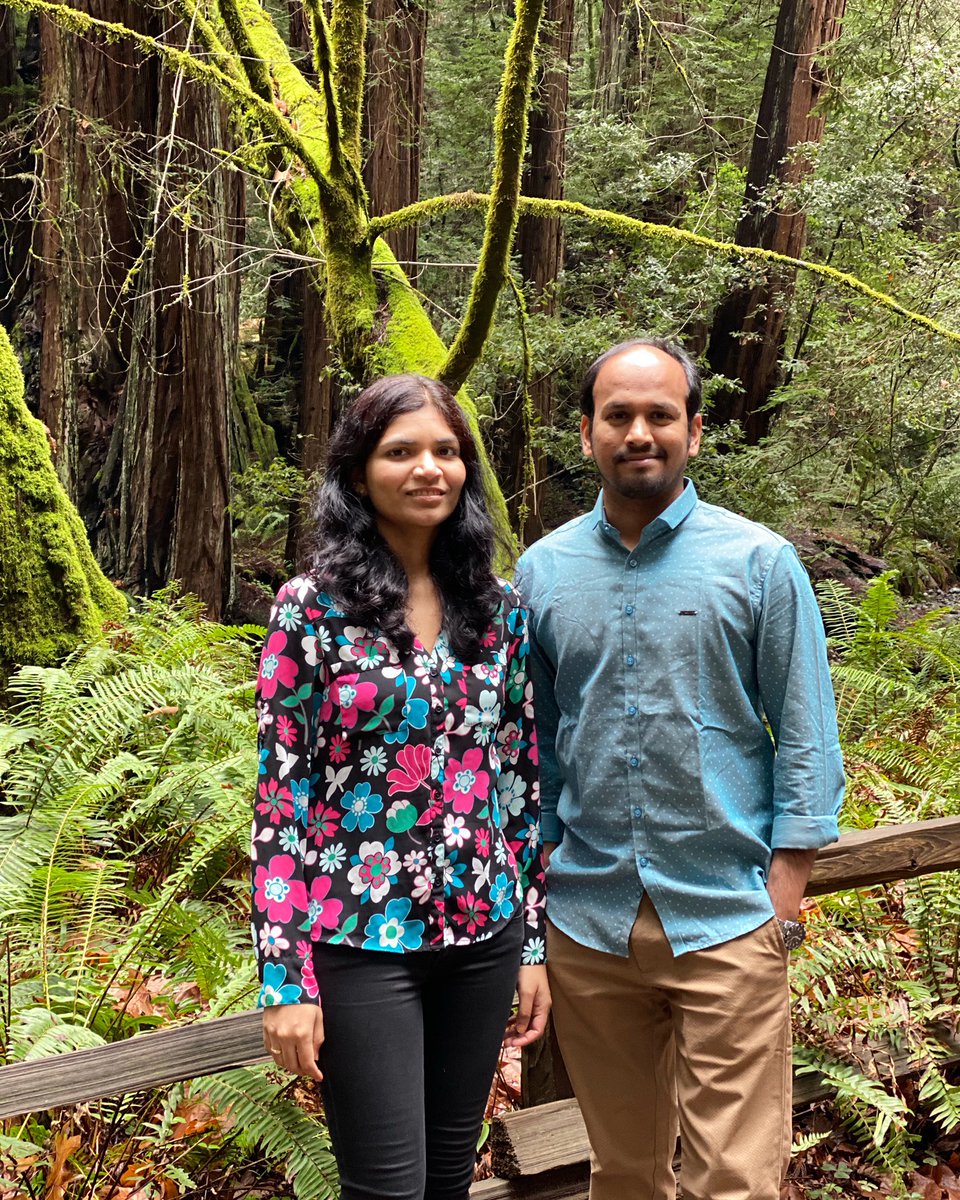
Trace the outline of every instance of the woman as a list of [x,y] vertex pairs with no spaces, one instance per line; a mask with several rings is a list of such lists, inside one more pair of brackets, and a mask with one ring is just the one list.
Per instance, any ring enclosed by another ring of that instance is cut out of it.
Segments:
[[550,1002],[543,963],[543,896],[536,756],[524,612],[511,588],[492,574],[493,527],[484,503],[477,449],[461,412],[446,387],[418,375],[380,379],[356,399],[334,433],[316,507],[317,539],[310,572],[284,585],[273,608],[257,684],[261,771],[253,834],[254,934],[259,956],[265,1045],[279,1065],[320,1081],[345,1200],[386,1196],[416,1200],[464,1200],[468,1195],[484,1107],[516,986],[521,998],[505,1042],[522,1047],[541,1034]]

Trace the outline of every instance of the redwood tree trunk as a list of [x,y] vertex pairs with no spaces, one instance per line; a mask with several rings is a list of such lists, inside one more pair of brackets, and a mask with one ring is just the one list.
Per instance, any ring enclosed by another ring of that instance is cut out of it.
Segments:
[[17,319],[19,305],[27,289],[31,227],[29,211],[30,186],[27,179],[33,168],[31,150],[31,131],[27,128],[24,108],[28,90],[21,77],[22,48],[17,42],[14,10],[0,8],[0,324],[13,325]]
[[[569,66],[573,42],[574,0],[548,0],[542,43],[544,55],[529,124],[529,156],[522,186],[523,195],[562,200],[564,188],[567,107],[569,94]],[[561,219],[522,217],[518,226],[517,245],[523,279],[532,285],[540,312],[553,316],[556,308],[556,282],[564,264],[564,239]],[[508,455],[508,495],[518,497],[511,514],[515,522],[523,508],[527,512],[520,535],[527,546],[543,534],[542,506],[546,459],[539,448],[528,452],[526,422],[518,418],[510,432]],[[554,394],[553,372],[537,372],[528,385],[533,417],[544,427],[552,422]],[[528,453],[532,454],[532,487],[527,477]]]
[[[806,215],[790,199],[791,191],[813,168],[805,153],[793,153],[798,146],[821,141],[825,116],[814,111],[826,78],[823,50],[838,38],[846,0],[782,0],[759,112],[747,176],[743,213],[734,236],[738,245],[757,246],[795,257],[802,255],[806,234]],[[779,381],[780,361],[786,334],[786,313],[795,287],[795,273],[789,270],[771,271],[761,283],[733,291],[717,308],[707,354],[712,371],[739,382],[740,387],[717,393],[713,414],[715,422],[741,421],[748,441],[754,444],[768,432],[771,414],[765,407]]]
[[[424,75],[423,66],[426,45],[427,9],[419,0],[372,0],[369,6],[369,20],[365,130],[367,156],[364,168],[364,180],[369,194],[371,215],[379,216],[419,200],[420,174],[420,132],[423,114]],[[417,251],[417,227],[411,226],[387,235],[386,240],[402,264],[415,262]]]
[[[228,118],[222,102],[195,84],[185,83],[176,109],[173,88],[164,88],[157,131],[180,138],[171,179],[205,178],[204,187],[193,191],[189,224],[172,211],[183,189],[175,187],[156,196],[156,240],[136,305],[135,328],[123,408],[120,524],[123,578],[136,591],[150,592],[173,578],[204,601],[211,616],[218,619],[229,600],[232,581],[231,551],[229,426],[231,421],[238,319],[239,275],[233,268],[243,229],[243,188],[241,176],[220,170],[202,148],[231,146]],[[167,140],[162,136],[156,143],[157,171],[162,172],[167,164]]]
[[604,114],[626,115],[632,106],[630,101],[631,85],[638,82],[640,47],[639,13],[633,0],[601,0],[602,6],[600,20],[596,89],[596,104]]
[[[172,77],[160,84],[157,65],[124,42],[99,47],[44,23],[41,41],[43,178],[43,205],[38,226],[37,318],[41,329],[40,412],[55,442],[58,473],[85,518],[97,556],[111,577],[120,577],[137,592],[152,590],[175,578],[219,616],[231,585],[227,451],[239,280],[229,269],[241,232],[242,183],[203,147],[231,148],[228,124],[219,99],[186,84],[174,119]],[[163,32],[162,15],[130,0],[89,0],[91,14],[154,34]]]

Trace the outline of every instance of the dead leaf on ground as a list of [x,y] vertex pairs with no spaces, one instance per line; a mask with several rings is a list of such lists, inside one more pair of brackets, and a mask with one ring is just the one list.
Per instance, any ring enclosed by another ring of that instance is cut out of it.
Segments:
[[46,1178],[44,1200],[64,1200],[66,1186],[77,1173],[69,1166],[67,1159],[80,1147],[81,1139],[80,1135],[68,1136],[62,1132],[55,1135],[53,1141],[53,1158]]

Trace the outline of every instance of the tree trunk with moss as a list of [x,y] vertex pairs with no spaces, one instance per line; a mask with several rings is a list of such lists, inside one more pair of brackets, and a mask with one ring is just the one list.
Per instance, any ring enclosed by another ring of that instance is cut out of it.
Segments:
[[67,496],[52,464],[46,431],[40,421],[31,416],[24,401],[22,374],[4,328],[0,325],[0,677],[19,663],[51,663],[71,650],[82,640],[96,637],[104,619],[119,619],[127,610],[123,597],[102,574],[92,555],[82,521]]
[[[826,80],[825,51],[839,36],[846,0],[782,0],[762,97],[747,176],[743,211],[734,237],[738,245],[766,249],[797,258],[803,254],[806,236],[806,215],[795,199],[797,188],[814,168],[807,146],[820,143],[826,117],[816,108]],[[713,319],[708,354],[711,371],[734,381],[734,386],[715,392],[712,419],[717,423],[740,421],[749,443],[756,444],[769,430],[771,412],[767,404],[780,378],[780,362],[786,337],[786,319],[795,284],[795,269],[770,270],[759,282],[737,288],[721,303]]]

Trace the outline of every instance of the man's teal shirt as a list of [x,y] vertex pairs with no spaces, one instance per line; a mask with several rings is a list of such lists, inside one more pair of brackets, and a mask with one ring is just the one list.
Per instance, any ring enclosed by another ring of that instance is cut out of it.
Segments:
[[719,944],[758,927],[773,915],[765,884],[773,848],[813,849],[837,840],[844,776],[822,621],[807,574],[789,542],[766,528],[699,499],[689,480],[680,496],[644,530],[638,545],[629,552],[605,517],[601,496],[594,509],[538,541],[520,558],[516,581],[530,614],[531,664],[539,741],[543,839],[557,843],[548,872],[548,915],[557,927],[585,946],[624,956],[641,897],[649,893],[675,954]]

